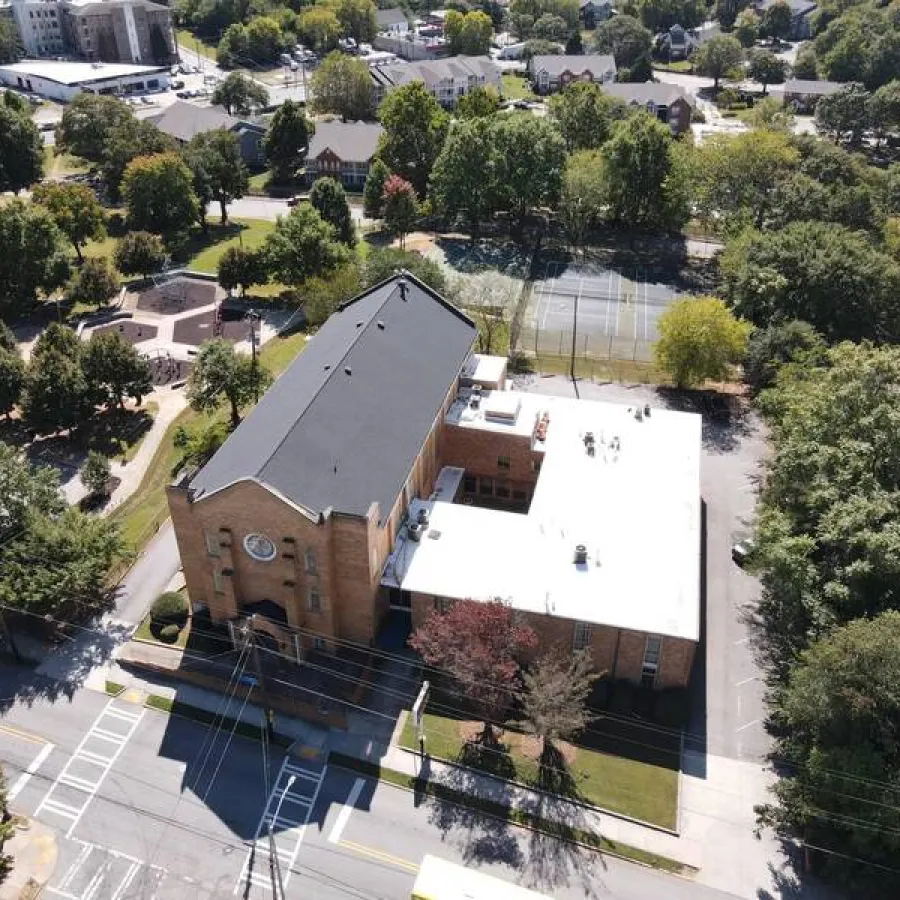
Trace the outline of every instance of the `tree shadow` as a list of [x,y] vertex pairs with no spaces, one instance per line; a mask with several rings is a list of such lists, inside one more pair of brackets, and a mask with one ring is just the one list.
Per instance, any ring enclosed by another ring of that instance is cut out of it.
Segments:
[[551,740],[544,740],[538,764],[537,786],[545,791],[580,800],[580,793],[575,779],[571,772],[567,761],[561,750]]
[[446,264],[458,273],[471,274],[487,269],[499,271],[511,277],[522,279],[527,277],[530,265],[530,255],[524,252],[521,245],[510,239],[480,239],[473,241],[467,238],[439,235],[435,239],[435,245],[443,253]]
[[506,780],[513,780],[517,777],[515,765],[509,753],[509,745],[502,742],[498,737],[494,729],[487,725],[477,740],[464,742],[456,761],[461,765],[470,767]]
[[744,398],[711,390],[688,390],[665,386],[660,386],[657,390],[658,395],[668,408],[677,411],[697,413],[702,416],[702,441],[704,449],[711,452],[728,453],[737,449],[742,440],[752,435],[755,425],[753,413]]

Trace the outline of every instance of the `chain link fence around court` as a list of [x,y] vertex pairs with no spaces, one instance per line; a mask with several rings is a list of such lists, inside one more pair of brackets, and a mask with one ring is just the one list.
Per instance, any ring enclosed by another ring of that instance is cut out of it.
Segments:
[[585,360],[614,360],[640,362],[652,362],[653,345],[658,336],[657,320],[668,304],[678,296],[677,291],[670,286],[651,279],[645,269],[638,267],[619,270],[593,264],[581,265],[549,262],[543,275],[531,285],[531,295],[520,333],[517,348],[538,357],[571,357],[574,348],[575,357]]

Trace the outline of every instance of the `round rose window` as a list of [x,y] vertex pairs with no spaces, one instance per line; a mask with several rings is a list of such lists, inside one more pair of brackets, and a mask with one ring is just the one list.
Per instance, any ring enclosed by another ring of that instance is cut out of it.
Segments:
[[262,534],[254,533],[246,536],[243,542],[245,551],[254,559],[260,561],[270,561],[276,556],[276,548],[273,542]]

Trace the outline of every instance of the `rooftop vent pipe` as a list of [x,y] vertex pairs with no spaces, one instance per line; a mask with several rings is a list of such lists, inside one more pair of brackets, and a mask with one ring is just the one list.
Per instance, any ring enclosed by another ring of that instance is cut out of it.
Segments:
[[578,544],[575,548],[574,559],[574,565],[583,565],[587,564],[587,550],[586,546],[582,544]]

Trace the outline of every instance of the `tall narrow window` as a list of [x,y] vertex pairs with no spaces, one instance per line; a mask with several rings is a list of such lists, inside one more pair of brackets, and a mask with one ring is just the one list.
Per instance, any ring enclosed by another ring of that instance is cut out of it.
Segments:
[[321,613],[322,609],[321,595],[317,589],[313,587],[309,587],[307,594],[307,608],[310,613]]
[[317,560],[315,552],[313,549],[307,549],[305,555],[305,569],[308,574],[315,575],[318,573],[317,564]]
[[220,547],[218,535],[208,531],[204,532],[207,552],[210,557],[220,557]]
[[592,627],[590,623],[580,622],[576,622],[574,627],[573,644],[573,649],[576,651],[584,649],[590,646],[592,637]]
[[220,570],[214,568],[213,572],[214,588],[216,593],[220,594],[224,593],[224,579]]
[[642,666],[641,680],[643,685],[647,687],[653,687],[657,675],[659,662],[661,651],[661,645],[662,637],[654,635],[648,635],[646,640]]

